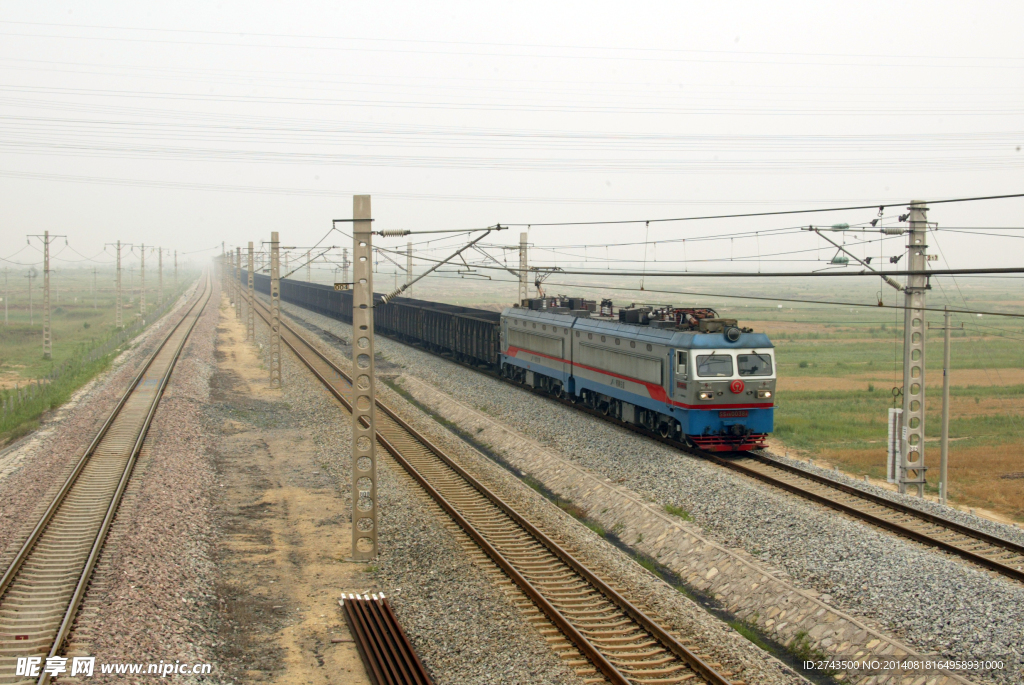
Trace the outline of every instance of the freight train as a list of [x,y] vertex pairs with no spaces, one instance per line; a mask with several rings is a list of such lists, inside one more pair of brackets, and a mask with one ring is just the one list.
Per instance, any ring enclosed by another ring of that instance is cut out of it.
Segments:
[[[515,382],[588,407],[602,414],[708,451],[735,451],[764,447],[767,434],[772,431],[776,380],[774,347],[767,335],[739,327],[736,320],[720,318],[712,309],[629,307],[614,311],[610,303],[560,297],[527,300],[500,313],[409,298],[396,298],[383,305],[380,295],[375,295],[374,331],[472,366],[484,368]],[[351,324],[351,291],[338,291],[329,286],[285,279],[281,281],[281,296],[284,301]],[[256,273],[255,288],[269,295],[269,277]]]

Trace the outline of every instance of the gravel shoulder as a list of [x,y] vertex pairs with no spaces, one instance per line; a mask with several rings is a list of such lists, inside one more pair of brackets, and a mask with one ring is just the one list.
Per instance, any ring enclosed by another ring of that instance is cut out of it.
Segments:
[[[377,349],[398,373],[409,373],[518,430],[583,467],[626,486],[647,500],[684,509],[708,536],[723,545],[742,548],[767,565],[781,569],[795,581],[847,613],[872,620],[917,649],[951,658],[1004,659],[1007,669],[977,679],[1011,684],[1024,680],[1024,648],[1019,627],[1024,624],[1024,587],[938,552],[876,530],[638,436],[411,347],[378,336]],[[284,310],[345,339],[350,333],[347,325],[286,304]],[[1012,528],[966,516],[976,526],[1013,539],[1019,533]]]

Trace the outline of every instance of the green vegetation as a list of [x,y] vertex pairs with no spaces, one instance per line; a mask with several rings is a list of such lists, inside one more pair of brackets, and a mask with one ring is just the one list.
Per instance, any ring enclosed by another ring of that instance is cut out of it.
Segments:
[[731,627],[756,646],[765,651],[770,651],[769,647],[752,627],[744,621],[740,620],[733,620],[728,622]]
[[[51,321],[52,359],[44,359],[42,352],[42,278],[34,279],[31,305],[26,283],[12,272],[9,276],[10,289],[7,303],[7,323],[0,328],[0,403],[5,408],[0,414],[0,444],[17,438],[35,429],[42,414],[65,403],[74,392],[106,368],[130,339],[157,318],[157,290],[155,281],[147,290],[147,318],[144,324],[139,312],[137,290],[132,292],[125,281],[123,321],[126,328],[123,332],[114,327],[116,294],[112,286],[113,272],[97,271],[94,291],[92,270],[59,270],[51,283]],[[170,276],[165,274],[164,302],[172,302],[181,293],[173,290]],[[179,282],[183,289],[194,277],[179,273]]]
[[691,521],[693,520],[689,512],[679,507],[671,505],[665,505],[664,510],[669,514],[680,518],[686,521]]

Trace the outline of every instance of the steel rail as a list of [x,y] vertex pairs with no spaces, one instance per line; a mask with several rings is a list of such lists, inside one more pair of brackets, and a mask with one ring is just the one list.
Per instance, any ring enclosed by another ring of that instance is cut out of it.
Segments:
[[[376,405],[405,432],[456,473],[469,485],[508,516],[567,566],[578,574],[696,673],[715,685],[729,685],[730,681],[676,639],[667,631],[625,598],[476,479],[378,399]],[[460,527],[516,584],[570,640],[612,683],[625,685],[631,682],[503,555],[413,466],[389,440],[378,431],[377,440]],[[346,408],[351,410],[351,405],[345,397],[285,335],[281,337],[296,355]],[[345,372],[299,334],[282,317],[281,326],[350,386],[351,380]],[[259,316],[268,323],[264,303],[260,300]]]
[[[643,435],[691,455],[706,458],[719,465],[783,489],[790,493],[843,512],[895,534],[904,536],[925,545],[932,546],[1015,580],[1024,582],[1024,567],[1018,569],[978,553],[853,507],[752,469],[670,438],[665,438],[653,431],[604,415],[600,411],[516,382],[488,369],[434,352],[400,337],[386,335],[398,341],[532,393],[536,395],[591,414],[612,424]],[[939,516],[922,511],[906,504],[892,501],[751,452],[739,452],[740,455],[781,469],[794,475],[887,508],[897,514],[914,518],[1024,557],[1024,546],[983,532]]]
[[[160,348],[154,353],[154,358],[170,338],[185,321],[191,317],[191,321],[178,344],[156,391],[145,420],[133,447],[129,458],[93,543],[91,550],[52,646],[47,656],[52,657],[57,655],[70,632],[72,626],[116,514],[166,387],[175,369],[179,358],[212,295],[212,280],[208,273],[203,292],[161,344]],[[51,676],[44,671],[37,681],[38,685],[45,685],[50,682]],[[192,317],[192,313],[198,305],[199,311]]]
[[[837,500],[808,490],[745,465],[711,454],[705,454],[709,458],[724,467],[765,482],[841,512],[868,522],[875,526],[885,529],[923,544],[932,546],[1024,583],[1024,570],[1007,565],[986,556],[914,529],[910,527]],[[885,507],[899,514],[906,514],[978,540],[1024,556],[1024,548],[994,536],[988,535],[948,520],[853,488],[791,467],[782,469],[823,485]],[[745,457],[756,459],[760,463],[779,468],[788,466],[759,455],[744,454]]]
[[0,598],[1,600],[10,583],[39,537],[58,509],[81,472],[107,433],[123,407],[156,358],[166,340],[176,331],[179,322],[149,358],[119,400],[73,470],[24,543],[5,573],[0,579]]
[[344,595],[341,604],[347,621],[375,685],[432,685],[432,681],[424,668],[384,595],[380,593],[371,596]]
[[[160,342],[119,400],[88,447],[78,461],[70,474],[16,554],[0,582],[0,600],[12,585],[39,542],[72,491],[129,400],[134,394],[160,355],[164,352],[168,342],[178,335],[183,324],[192,316],[197,306],[204,308],[210,297],[211,287],[206,279],[204,289],[180,319]],[[83,566],[55,637],[51,642],[48,656],[55,656],[63,645],[73,623],[129,477],[162,394],[176,361],[198,318],[198,313],[185,332],[153,397],[140,433],[134,441],[130,455],[106,510],[104,518],[90,548],[90,552]],[[37,682],[49,683],[50,675],[44,671]]]

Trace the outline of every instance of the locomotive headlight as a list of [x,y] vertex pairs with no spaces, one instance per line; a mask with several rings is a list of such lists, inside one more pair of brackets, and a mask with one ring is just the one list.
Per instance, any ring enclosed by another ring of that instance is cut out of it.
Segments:
[[758,399],[769,399],[773,397],[773,392],[770,390],[758,390],[757,395]]
[[699,400],[709,400],[713,399],[714,395],[713,391],[703,391],[699,393]]

